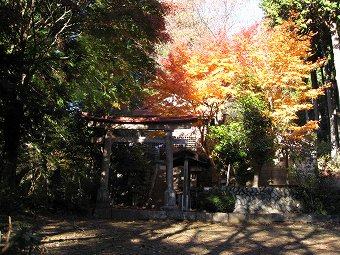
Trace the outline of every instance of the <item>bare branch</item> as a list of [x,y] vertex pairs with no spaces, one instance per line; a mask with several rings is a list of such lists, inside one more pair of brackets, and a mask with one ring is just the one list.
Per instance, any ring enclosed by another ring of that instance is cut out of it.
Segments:
[[71,14],[71,10],[66,10],[66,8],[64,8],[65,12],[55,21],[55,24],[62,20],[64,20],[67,14]]
[[55,34],[54,38],[55,38],[51,45],[51,46],[55,45],[57,41],[60,34],[62,34],[65,29],[72,26],[72,24],[70,24],[71,18],[70,16],[69,18],[64,24],[62,28]]

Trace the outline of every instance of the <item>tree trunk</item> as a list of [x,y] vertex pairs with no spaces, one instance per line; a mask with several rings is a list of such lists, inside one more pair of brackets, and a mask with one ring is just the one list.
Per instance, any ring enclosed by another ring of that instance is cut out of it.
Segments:
[[336,85],[337,83],[335,94],[337,95],[336,102],[337,109],[339,109],[340,105],[340,95],[339,91],[340,79],[340,40],[337,28],[337,24],[335,22],[330,25],[331,36],[333,53],[333,59],[335,71],[335,75]]
[[332,158],[336,158],[338,150],[337,131],[336,114],[336,110],[334,106],[334,95],[331,88],[327,88],[327,98],[328,110],[330,126],[330,134],[331,150],[331,154]]
[[[329,122],[329,132],[331,148],[331,154],[332,158],[336,158],[338,150],[338,141],[337,136],[338,132],[337,131],[336,114],[336,110],[334,100],[334,96],[332,88],[327,88],[326,91],[327,106]],[[325,84],[331,81],[331,72],[329,66],[328,67],[328,63],[325,67],[326,74],[326,78],[323,72],[323,69],[321,69],[321,72],[323,84]]]
[[231,164],[228,164],[227,171],[227,175],[226,186],[229,186],[230,180],[230,176]]
[[158,174],[159,174],[160,168],[160,148],[158,145],[156,148],[155,162],[154,175],[153,174],[152,179],[149,192],[148,194],[148,198],[147,203],[148,204],[151,202],[152,196],[156,182]]
[[107,130],[105,136],[103,152],[101,171],[100,184],[97,195],[97,204],[106,206],[109,202],[110,198],[109,199],[109,194],[108,187],[109,183],[110,163],[111,152],[113,139],[113,134],[111,130]]
[[[318,99],[313,99],[314,116],[314,120],[319,121],[319,112],[318,103]],[[312,87],[313,89],[317,89],[318,88],[318,84],[316,71],[313,71],[311,74],[311,79]]]
[[335,22],[331,24],[332,43],[333,53],[333,59],[335,71],[335,75],[336,85],[337,83],[335,94],[336,92],[336,106],[335,119],[337,123],[337,146],[339,149],[339,141],[340,123],[339,119],[340,113],[340,88],[339,90],[340,82],[340,39],[338,31],[339,31],[338,26],[339,25]]
[[0,174],[1,179],[4,183],[6,185],[11,188],[15,187],[16,179],[16,173],[18,157],[18,153],[20,144],[21,136],[21,126],[23,119],[23,109],[22,105],[18,100],[15,92],[11,91],[6,99],[7,99],[4,104],[5,108],[4,119],[3,133],[4,137],[4,163],[2,172]]

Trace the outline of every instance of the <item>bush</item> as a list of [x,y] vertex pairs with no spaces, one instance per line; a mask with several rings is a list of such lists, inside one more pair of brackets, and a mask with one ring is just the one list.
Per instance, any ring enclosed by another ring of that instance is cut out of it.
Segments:
[[328,190],[328,192],[325,192],[323,196],[322,197],[322,201],[325,209],[327,213],[331,215],[340,214],[340,191],[335,189],[331,189],[333,190]]
[[339,189],[335,187],[334,183],[335,179],[336,166],[332,165],[332,162],[326,161],[328,160],[324,158],[319,158],[319,167],[313,171],[307,172],[300,169],[292,168],[291,170],[294,177],[300,185],[295,189],[295,197],[302,202],[305,212],[311,213],[315,213],[325,215],[340,214],[340,194]]
[[196,209],[203,210],[204,210],[208,212],[233,212],[233,211],[235,207],[235,201],[234,197],[230,193],[226,191],[213,190],[211,191],[203,191],[198,194],[197,201],[198,208]]
[[242,162],[237,162],[233,164],[233,166],[235,174],[236,183],[240,185],[241,186],[247,186],[247,183],[253,181],[254,171],[254,169],[250,167],[249,162],[245,161],[240,161]]
[[305,187],[299,187],[295,189],[293,194],[295,198],[303,203],[303,211],[306,213],[315,213],[323,215],[327,215],[327,212],[324,207],[322,200],[322,194],[314,189],[312,189]]

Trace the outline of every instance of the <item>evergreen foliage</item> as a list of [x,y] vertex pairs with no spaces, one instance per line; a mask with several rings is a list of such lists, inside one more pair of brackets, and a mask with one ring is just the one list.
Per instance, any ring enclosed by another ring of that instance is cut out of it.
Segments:
[[233,212],[235,205],[235,200],[233,196],[228,192],[226,191],[213,190],[209,191],[201,191],[198,195],[197,199],[198,205],[198,209],[203,210],[209,212]]
[[119,144],[113,146],[111,162],[112,161],[110,181],[110,191],[112,199],[112,203],[115,205],[128,206],[137,206],[141,207],[146,205],[150,188],[151,180],[151,175],[153,171],[153,161],[154,157],[153,153],[140,144]]
[[[81,119],[80,111],[89,111],[102,114],[116,114],[123,111],[130,111],[141,102],[143,95],[143,85],[152,77],[154,65],[153,56],[156,43],[167,40],[164,24],[164,16],[166,9],[158,0],[140,1],[134,0],[102,1],[73,0],[69,1],[0,0],[0,137],[3,142],[0,146],[0,164],[1,200],[1,210],[11,209],[11,203],[6,203],[6,196],[11,201],[23,201],[12,199],[14,194],[19,198],[28,198],[26,201],[34,206],[47,206],[49,202],[55,206],[74,209],[85,206],[95,196],[92,191],[97,184],[100,158],[100,150],[96,145],[90,143],[90,137],[97,131],[89,130]],[[50,180],[56,171],[60,171],[59,175],[58,188],[51,188]]]
[[210,132],[208,135],[208,139],[210,139],[210,144],[213,146],[212,151],[218,165],[221,168],[227,169],[228,164],[237,169],[235,178],[240,180],[243,185],[244,183],[243,177],[247,174],[248,168],[251,168],[254,173],[259,174],[259,171],[264,163],[270,160],[274,155],[275,148],[274,145],[275,138],[272,130],[272,122],[265,114],[266,107],[263,101],[253,96],[249,95],[239,99],[239,113],[238,119],[231,121],[227,119],[226,124],[210,127]]

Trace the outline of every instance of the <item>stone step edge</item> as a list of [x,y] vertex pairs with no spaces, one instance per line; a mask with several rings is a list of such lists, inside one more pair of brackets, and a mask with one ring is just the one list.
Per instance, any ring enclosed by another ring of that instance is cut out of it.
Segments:
[[228,213],[217,213],[197,212],[167,211],[158,210],[160,211],[151,210],[120,209],[111,208],[102,208],[95,211],[94,217],[107,219],[128,221],[139,220],[180,220],[199,221],[208,222],[231,223],[260,223],[283,222],[290,222],[309,223],[329,221],[336,221],[340,224],[340,216],[323,216],[311,214],[296,214],[292,213],[286,214],[277,213],[263,214],[250,214]]

